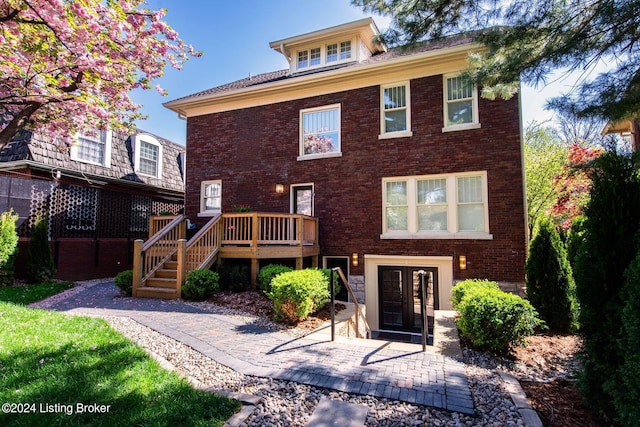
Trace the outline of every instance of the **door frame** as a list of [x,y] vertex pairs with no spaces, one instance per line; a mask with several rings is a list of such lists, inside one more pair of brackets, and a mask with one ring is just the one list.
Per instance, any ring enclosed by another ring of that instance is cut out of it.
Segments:
[[312,211],[310,216],[315,216],[315,186],[313,182],[309,183],[298,183],[290,185],[290,213],[296,213],[295,211],[296,204],[295,206],[296,200],[296,189],[303,187],[311,187],[311,209]]
[[451,296],[451,289],[453,285],[453,256],[405,256],[364,254],[365,270],[365,297],[366,315],[367,321],[372,330],[379,330],[379,307],[378,284],[378,266],[432,267],[437,269],[438,281],[438,301],[440,310],[453,310],[450,300]]

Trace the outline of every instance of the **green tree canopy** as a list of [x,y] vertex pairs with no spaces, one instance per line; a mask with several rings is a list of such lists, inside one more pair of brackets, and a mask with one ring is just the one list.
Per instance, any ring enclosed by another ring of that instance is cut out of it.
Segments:
[[[549,107],[585,117],[594,116],[613,121],[636,117],[640,111],[640,31],[640,0],[617,1],[613,0],[550,0],[546,1],[518,0],[505,1],[495,0],[352,0],[352,3],[367,11],[392,16],[392,28],[382,36],[385,41],[392,44],[405,44],[464,31],[478,30],[478,40],[486,45],[486,51],[472,55],[470,72],[475,81],[482,85],[484,97],[509,97],[518,90],[520,80],[535,84],[544,83],[555,70],[579,71],[586,76],[593,71],[595,78],[581,80],[570,94],[561,95],[549,101]],[[602,63],[609,68],[600,73],[592,70]]]

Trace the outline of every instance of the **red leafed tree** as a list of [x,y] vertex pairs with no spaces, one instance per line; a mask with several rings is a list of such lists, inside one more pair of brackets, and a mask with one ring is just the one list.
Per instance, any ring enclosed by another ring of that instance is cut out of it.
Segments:
[[583,169],[583,167],[603,153],[604,149],[600,147],[594,147],[584,146],[577,144],[572,144],[569,148],[567,163],[563,167],[563,172],[554,178],[554,183],[558,196],[556,201],[551,209],[551,214],[554,218],[556,222],[560,224],[562,228],[569,229],[574,218],[581,215],[584,207],[589,197],[590,185],[590,181]]
[[[135,88],[152,89],[152,80],[162,77],[166,64],[179,69],[188,57],[201,55],[178,38],[178,34],[163,20],[166,10],[153,11],[144,7],[144,0],[0,0],[0,150],[21,129],[40,130],[48,134],[52,139],[69,144],[77,131],[91,129],[131,129],[135,120],[142,117],[138,111],[140,107],[130,99],[129,92]],[[157,85],[156,90],[164,94],[164,90]]]

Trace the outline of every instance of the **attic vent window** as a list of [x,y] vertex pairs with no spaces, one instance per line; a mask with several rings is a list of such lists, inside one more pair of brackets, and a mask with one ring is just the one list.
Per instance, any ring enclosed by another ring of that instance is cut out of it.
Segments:
[[297,70],[302,70],[329,65],[330,64],[351,61],[354,56],[352,52],[353,40],[345,40],[339,42],[329,43],[322,46],[315,46],[301,49],[296,51],[295,58],[296,58],[295,65]]

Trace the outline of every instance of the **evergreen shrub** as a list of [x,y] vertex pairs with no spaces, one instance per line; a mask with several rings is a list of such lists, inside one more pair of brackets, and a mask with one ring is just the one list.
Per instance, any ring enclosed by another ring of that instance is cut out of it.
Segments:
[[576,317],[575,284],[564,246],[554,226],[548,218],[541,218],[538,224],[538,231],[531,243],[525,269],[526,273],[527,297],[549,329],[558,332],[568,332],[573,328]]
[[128,296],[132,296],[132,292],[133,272],[132,270],[126,270],[119,273],[115,276],[114,281],[115,285],[119,287],[124,295]]
[[463,297],[469,293],[478,290],[494,290],[499,291],[500,289],[496,282],[483,279],[467,279],[456,284],[452,289],[452,295],[451,300],[453,308],[457,309],[458,306]]
[[535,329],[542,324],[535,310],[528,301],[509,293],[489,288],[475,288],[464,296],[458,304],[457,309],[461,316],[458,320],[458,326],[463,336],[469,339],[475,347],[488,349],[497,353],[504,354],[509,353],[510,347],[524,344],[524,338],[534,333]]
[[277,264],[269,264],[259,270],[258,277],[258,283],[263,292],[267,294],[271,291],[271,281],[277,276],[282,273],[292,271],[294,270],[290,267],[286,266]]
[[202,301],[212,297],[220,290],[219,285],[219,275],[211,270],[205,269],[199,269],[190,272],[186,278],[185,283],[182,287],[182,298],[186,300]]
[[271,292],[267,295],[274,302],[274,309],[277,318],[293,322],[304,320],[312,313],[324,306],[330,300],[330,295],[328,289],[328,282],[326,276],[322,271],[315,269],[306,269],[304,270],[296,270],[283,273],[274,278],[271,283]]
[[30,241],[29,240],[26,268],[26,277],[29,283],[40,283],[50,281],[53,277],[56,270],[54,261],[52,257],[48,234],[48,222],[46,218],[42,217],[38,217],[32,229]]
[[250,283],[250,277],[249,268],[247,265],[239,264],[224,263],[217,267],[217,272],[219,276],[219,281],[220,289],[236,292],[241,292],[249,289]]
[[14,276],[14,265],[17,252],[18,237],[15,226],[18,215],[11,210],[0,215],[0,285],[9,285],[13,284]]

